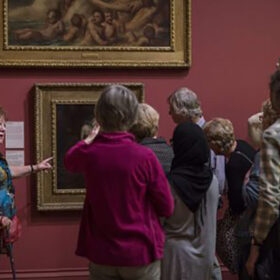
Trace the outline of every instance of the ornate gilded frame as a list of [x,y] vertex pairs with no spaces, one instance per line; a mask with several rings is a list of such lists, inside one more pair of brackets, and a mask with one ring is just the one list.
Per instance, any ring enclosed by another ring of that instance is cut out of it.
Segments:
[[0,11],[1,18],[0,23],[0,66],[11,67],[61,67],[114,68],[124,67],[135,68],[151,68],[155,67],[168,68],[185,68],[190,67],[191,63],[191,0],[170,0],[170,28],[169,33],[170,41],[169,46],[143,46],[139,47],[126,45],[121,47],[117,46],[105,46],[101,47],[95,46],[60,46],[47,46],[41,47],[39,46],[9,45],[8,35],[9,23],[8,19],[9,13],[9,0],[1,0]]
[[[33,92],[35,98],[34,106],[36,150],[36,160],[39,162],[48,157],[53,156],[53,168],[51,172],[42,172],[37,174],[37,210],[74,210],[81,209],[83,204],[84,199],[85,189],[77,188],[61,188],[58,185],[58,159],[62,152],[58,150],[60,138],[58,140],[57,132],[59,128],[57,114],[58,110],[65,105],[73,105],[74,107],[78,105],[95,105],[100,94],[104,88],[111,83],[54,83],[52,84],[35,84]],[[140,102],[144,102],[144,85],[140,83],[121,83],[133,91]],[[59,121],[63,121],[63,117]],[[73,115],[73,120],[76,118]],[[71,145],[76,144],[71,142]]]

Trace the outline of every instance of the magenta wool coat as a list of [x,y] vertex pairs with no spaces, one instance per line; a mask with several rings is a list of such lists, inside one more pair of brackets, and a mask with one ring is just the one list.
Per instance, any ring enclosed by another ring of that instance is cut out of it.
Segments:
[[149,149],[136,143],[133,135],[125,132],[117,132],[115,133],[100,133],[89,146],[83,141],[79,142],[69,150],[65,156],[65,166],[71,172],[78,172],[84,174],[86,185],[86,193],[78,241],[77,254],[84,257],[97,264],[117,266],[137,266],[146,265],[162,257],[164,244],[164,234],[158,218],[171,216],[173,209],[173,200],[166,177],[154,153]]

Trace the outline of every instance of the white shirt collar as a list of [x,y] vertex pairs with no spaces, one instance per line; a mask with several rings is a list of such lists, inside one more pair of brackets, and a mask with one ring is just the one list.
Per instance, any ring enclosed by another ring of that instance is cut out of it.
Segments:
[[196,122],[198,123],[195,123],[201,127],[203,127],[206,121],[205,120],[203,116]]

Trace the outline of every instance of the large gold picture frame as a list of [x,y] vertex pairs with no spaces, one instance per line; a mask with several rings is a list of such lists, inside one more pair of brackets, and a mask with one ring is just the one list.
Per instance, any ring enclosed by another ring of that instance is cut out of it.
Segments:
[[[35,120],[36,152],[36,160],[39,162],[48,157],[53,157],[53,167],[52,171],[47,173],[43,172],[37,174],[37,210],[72,210],[81,209],[83,204],[85,192],[85,187],[82,175],[69,173],[64,167],[63,162],[63,158],[66,151],[77,142],[84,138],[94,119],[94,108],[103,89],[111,83],[56,83],[54,84],[36,84],[34,88],[35,100],[34,104]],[[140,102],[144,102],[144,85],[140,83],[121,83],[133,91]]]
[[67,0],[1,0],[0,11],[0,66],[38,67],[127,67],[131,68],[140,67],[150,68],[154,67],[173,68],[185,68],[191,66],[191,0]]

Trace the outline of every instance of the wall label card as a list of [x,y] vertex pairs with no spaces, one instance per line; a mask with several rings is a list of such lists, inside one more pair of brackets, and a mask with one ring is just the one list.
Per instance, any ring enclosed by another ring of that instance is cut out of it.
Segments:
[[23,149],[24,147],[24,122],[22,122],[8,121],[6,124],[6,148],[11,149]]
[[22,150],[9,150],[7,151],[6,152],[6,159],[8,162],[9,166],[23,166],[24,164],[24,151]]

